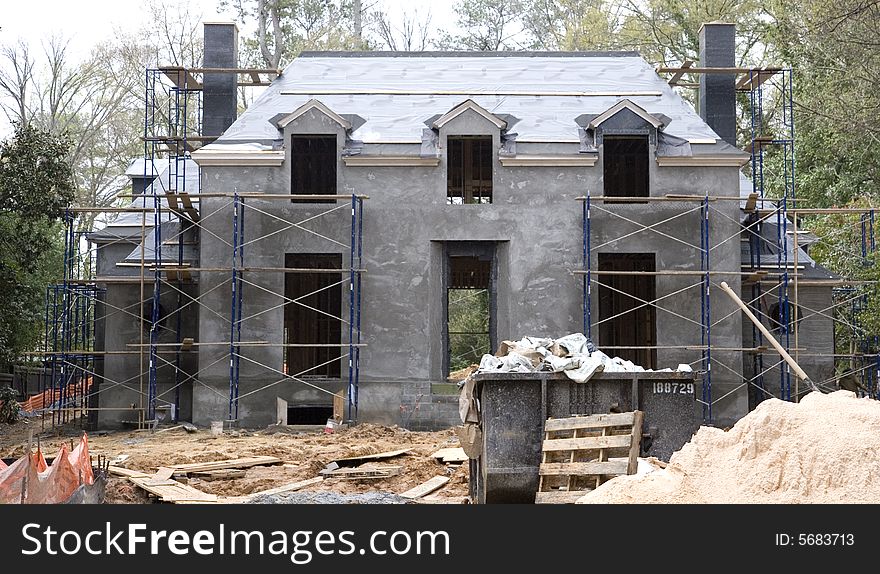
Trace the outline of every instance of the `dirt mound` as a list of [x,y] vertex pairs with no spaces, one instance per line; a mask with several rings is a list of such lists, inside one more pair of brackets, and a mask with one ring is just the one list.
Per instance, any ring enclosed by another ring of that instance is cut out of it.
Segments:
[[816,392],[810,393],[797,404],[774,399],[766,400],[726,432],[716,428],[701,427],[691,440],[672,456],[667,468],[644,474],[614,478],[582,498],[580,503],[880,503],[880,402],[866,398],[857,398],[850,391],[838,391],[827,395]]

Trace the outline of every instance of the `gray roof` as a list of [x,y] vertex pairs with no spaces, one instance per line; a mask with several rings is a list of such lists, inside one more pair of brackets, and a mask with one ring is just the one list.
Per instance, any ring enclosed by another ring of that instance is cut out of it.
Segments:
[[[145,189],[144,195],[158,194],[162,210],[162,222],[176,220],[177,216],[170,212],[165,195],[166,190],[174,189],[186,192],[191,195],[198,195],[200,187],[199,165],[189,158],[181,158],[177,163],[177,178],[172,177],[170,162],[166,159],[158,159],[153,162],[157,169],[162,171]],[[142,214],[137,212],[119,213],[111,223],[89,235],[90,239],[96,241],[109,241],[125,238],[140,239],[142,231]],[[137,197],[125,207],[139,207],[154,208],[154,197]],[[149,166],[149,160],[138,159],[132,161],[133,171]],[[154,225],[154,214],[147,212],[144,228],[149,231]]]
[[508,114],[520,119],[512,129],[520,142],[579,142],[576,118],[583,114],[600,114],[625,97],[650,113],[670,118],[664,132],[693,142],[713,143],[718,137],[685,100],[675,92],[650,64],[633,52],[609,53],[470,53],[466,52],[376,53],[305,52],[295,59],[212,146],[250,142],[270,143],[281,136],[271,119],[279,114],[292,112],[313,98],[317,99],[339,115],[358,115],[366,121],[354,131],[351,138],[368,143],[420,143],[427,119],[447,112],[468,98],[494,114]]

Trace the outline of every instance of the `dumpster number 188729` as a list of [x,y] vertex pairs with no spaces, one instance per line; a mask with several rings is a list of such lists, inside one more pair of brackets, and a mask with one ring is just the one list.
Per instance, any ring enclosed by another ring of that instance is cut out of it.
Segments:
[[687,383],[655,381],[653,384],[653,393],[685,394],[694,394],[694,383]]

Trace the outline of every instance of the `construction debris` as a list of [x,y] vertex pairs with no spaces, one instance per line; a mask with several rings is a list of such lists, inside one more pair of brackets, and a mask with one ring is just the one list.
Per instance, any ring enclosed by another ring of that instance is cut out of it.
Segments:
[[203,492],[199,490],[171,479],[161,480],[157,480],[152,476],[132,476],[128,479],[138,486],[157,497],[160,501],[176,503],[183,502],[217,502],[217,496]]
[[[598,350],[588,338],[581,333],[574,333],[555,340],[550,338],[532,337],[524,337],[518,341],[503,341],[495,355],[484,354],[475,373],[498,372],[562,372],[572,380],[582,383],[588,381],[595,372],[674,372],[669,368],[655,370],[644,368],[620,357],[610,357]],[[679,364],[676,371],[683,372],[692,372],[691,366],[685,364]],[[466,377],[459,385],[464,384]]]
[[256,456],[227,460],[201,463],[181,464],[169,466],[177,473],[200,472],[227,469],[240,469],[255,466],[281,464],[282,459],[272,456]]
[[402,498],[411,499],[417,499],[433,492],[446,484],[450,480],[449,477],[438,475],[419,485],[404,492],[399,494]]
[[389,478],[400,474],[403,467],[396,465],[390,465],[375,463],[367,463],[354,468],[344,467],[330,468],[326,468],[319,473],[326,478],[338,478],[350,480],[375,479]]
[[[215,438],[203,427],[193,434],[177,431],[159,434],[117,430],[102,437],[89,437],[90,451],[111,461],[106,489],[106,503],[222,504],[227,503],[318,501],[336,503],[407,502],[396,494],[418,486],[437,474],[445,474],[451,479],[435,493],[455,504],[468,494],[468,464],[440,464],[431,454],[443,448],[459,446],[453,429],[434,432],[413,432],[399,428],[362,423],[341,428],[332,434],[317,432],[295,435],[267,435],[262,432],[244,432],[237,438],[227,433]],[[28,427],[23,421],[0,438],[0,457],[9,462],[24,454]],[[356,480],[322,475],[319,471],[339,460],[338,468],[350,469],[370,477]],[[56,449],[70,440],[64,437],[43,436],[43,450]],[[216,468],[242,459],[267,463],[243,468]],[[171,469],[173,473],[167,481],[156,481],[157,466]],[[152,493],[137,483],[160,482],[150,486]],[[400,470],[387,471],[392,465]],[[265,491],[276,492],[264,496]]]
[[812,391],[798,403],[767,399],[727,431],[711,427],[701,427],[689,443],[673,454],[666,468],[634,476],[623,476],[612,479],[580,499],[578,503],[749,503],[879,503],[880,494],[880,402],[867,398],[857,398],[850,391],[837,391],[826,395]]
[[242,469],[220,469],[216,470],[195,472],[191,473],[193,477],[208,481],[215,480],[228,480],[242,478],[246,477],[246,470]]
[[431,456],[434,458],[439,460],[444,463],[459,463],[467,461],[469,457],[465,453],[464,449],[460,447],[456,447],[454,448],[444,448],[434,452]]
[[406,448],[408,449],[403,449],[364,455],[335,459],[335,462],[341,466],[352,465],[364,461],[396,457],[408,453],[413,449]]
[[322,476],[313,478],[270,489],[252,493],[248,495],[235,497],[228,497],[218,501],[226,503],[246,503],[251,502],[260,497],[267,497],[297,491],[307,487],[321,483],[323,480]]

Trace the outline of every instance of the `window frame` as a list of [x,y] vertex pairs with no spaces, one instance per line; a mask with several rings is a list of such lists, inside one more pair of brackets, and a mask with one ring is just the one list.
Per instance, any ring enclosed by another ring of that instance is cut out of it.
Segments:
[[[651,139],[649,134],[637,133],[602,133],[603,198],[622,198],[617,201],[606,199],[606,203],[647,203],[651,193],[650,152]],[[636,194],[626,193],[615,193],[626,187],[627,180],[625,175],[619,174],[614,177],[623,179],[623,181],[615,180],[613,189],[609,177],[609,170],[619,168],[624,174],[628,171],[633,172],[632,162],[636,159],[643,164],[644,170],[643,193]],[[644,144],[644,152],[634,151],[622,154],[617,150],[609,150],[609,142],[622,142],[627,140],[633,141],[638,140],[640,146]],[[638,200],[644,198],[643,202]]]
[[[290,140],[290,195],[337,195],[338,189],[339,163],[339,155],[337,135],[330,133],[294,133],[289,136]],[[332,180],[332,189],[316,191],[303,191],[302,187],[306,187],[301,183],[297,184],[299,174],[302,170],[311,171],[310,166],[319,160],[325,154],[324,159],[329,160],[332,151],[332,162],[328,161],[324,167],[325,170],[332,170],[332,175],[326,172],[316,177],[310,184],[320,184],[320,180],[326,179],[328,184]],[[296,142],[305,140],[321,140],[328,146],[325,150],[309,153],[308,164],[301,169],[298,166],[298,158],[302,158],[301,152],[297,152]],[[335,203],[336,199],[320,199],[292,198],[291,203]]]
[[[470,205],[474,204],[483,205],[493,203],[495,170],[493,153],[494,147],[494,139],[493,135],[477,134],[455,134],[446,136],[446,205]],[[474,179],[474,158],[479,158],[477,167],[479,179]],[[457,190],[453,182],[457,171],[459,182]],[[473,182],[479,182],[476,187],[479,191],[475,195]],[[469,180],[465,178],[469,170],[471,176]],[[479,144],[479,149],[475,150],[475,142]],[[460,146],[460,150],[454,150],[453,146]],[[484,192],[488,186],[488,193]],[[468,180],[472,185],[467,185]],[[453,165],[457,161],[459,165]]]

